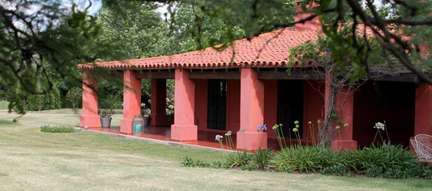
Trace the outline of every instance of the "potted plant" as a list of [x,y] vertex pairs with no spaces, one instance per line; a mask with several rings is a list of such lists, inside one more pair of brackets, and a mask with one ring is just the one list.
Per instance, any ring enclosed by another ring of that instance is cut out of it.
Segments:
[[112,112],[104,110],[105,111],[102,111],[100,116],[101,126],[103,128],[111,128]]
[[115,94],[111,94],[106,97],[106,98],[102,100],[101,105],[101,106],[106,109],[101,109],[100,117],[101,123],[101,127],[104,128],[111,128],[112,115],[114,114],[114,110],[116,101],[118,98],[119,97]]

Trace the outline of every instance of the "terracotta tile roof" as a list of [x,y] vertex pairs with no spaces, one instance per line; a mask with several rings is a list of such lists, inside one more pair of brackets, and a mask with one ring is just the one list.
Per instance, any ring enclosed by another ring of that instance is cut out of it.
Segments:
[[94,64],[82,64],[78,67],[84,68],[101,67],[111,69],[153,69],[176,68],[225,68],[248,67],[282,67],[286,65],[289,54],[289,49],[310,41],[317,40],[320,34],[319,30],[313,28],[307,27],[302,28],[298,27],[290,27],[262,34],[251,39],[242,39],[234,41],[231,46],[220,51],[211,47],[206,49],[176,54],[175,55],[151,57],[138,59],[132,59],[120,61],[101,61]]

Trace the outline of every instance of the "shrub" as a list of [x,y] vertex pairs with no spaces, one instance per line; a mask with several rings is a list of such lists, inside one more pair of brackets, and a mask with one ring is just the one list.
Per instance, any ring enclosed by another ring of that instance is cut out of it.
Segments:
[[45,125],[45,126],[40,127],[40,131],[42,132],[49,133],[71,133],[75,131],[76,130],[72,127],[58,126],[49,126]]
[[324,174],[342,176],[350,176],[354,174],[358,171],[356,166],[357,162],[358,159],[356,158],[354,153],[357,151],[340,151],[342,152],[334,153],[334,157],[331,163],[327,166],[322,169],[321,173]]
[[342,176],[349,176],[353,175],[349,168],[342,163],[338,163],[329,166],[322,169],[321,174],[331,175]]
[[188,167],[193,167],[194,161],[191,157],[187,156],[183,159],[182,164],[183,166]]
[[247,166],[250,162],[252,159],[252,154],[246,153],[247,152],[243,152],[241,153],[233,153],[229,155],[228,156],[225,160],[225,167],[228,168],[239,168],[237,167],[243,168],[247,167]]
[[335,153],[329,149],[325,147],[315,146],[317,147],[309,147],[299,146],[297,147],[293,147],[287,148],[281,151],[273,158],[272,163],[275,169],[279,171],[290,172],[303,172],[308,173],[315,172],[319,172],[325,168],[335,163]]
[[255,167],[255,168],[263,170],[269,166],[270,161],[272,157],[272,153],[271,150],[258,150],[253,156],[251,162]]
[[184,158],[182,162],[182,165],[186,167],[211,167],[211,164],[204,161],[198,160],[193,160],[190,156],[189,158],[188,156]]
[[186,157],[182,163],[184,166],[193,167],[233,168],[239,168],[243,170],[270,169],[286,172],[317,173],[344,176],[351,176],[356,174],[374,177],[397,178],[432,178],[432,168],[424,166],[418,162],[412,154],[400,146],[388,145],[376,146],[355,151],[348,151],[334,152],[327,147],[317,146],[310,147],[306,146],[291,147],[284,149],[275,155],[269,150],[258,150],[254,155],[246,152],[229,154],[224,161],[205,162],[198,160],[194,161],[190,157]]
[[356,152],[354,157],[358,159],[356,165],[359,174],[363,174],[367,176],[376,177],[398,178],[419,177],[431,177],[431,174],[428,175],[428,167],[425,167],[418,163],[415,157],[411,153],[400,146],[385,144],[381,146],[374,146],[360,150]]

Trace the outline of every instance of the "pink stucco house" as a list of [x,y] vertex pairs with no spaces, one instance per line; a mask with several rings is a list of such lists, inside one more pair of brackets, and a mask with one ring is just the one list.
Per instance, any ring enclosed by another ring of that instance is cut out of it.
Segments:
[[[80,65],[83,75],[83,105],[80,125],[84,128],[100,128],[98,97],[92,86],[97,85],[97,79],[92,78],[92,70],[97,67],[122,73],[124,86],[123,99],[123,119],[118,133],[131,134],[132,119],[141,112],[141,79],[151,79],[151,92],[152,128],[164,128],[169,130],[168,139],[176,141],[187,141],[212,140],[215,134],[222,134],[230,130],[234,133],[236,148],[242,150],[254,150],[275,146],[275,134],[270,130],[266,132],[257,132],[257,126],[265,123],[270,127],[276,123],[282,123],[286,127],[292,125],[294,120],[300,121],[303,127],[307,126],[308,121],[316,121],[324,117],[329,89],[327,81],[331,76],[325,75],[313,75],[312,68],[305,65],[289,68],[291,72],[286,72],[289,54],[289,49],[310,41],[316,40],[321,33],[316,20],[263,34],[249,40],[243,39],[235,41],[232,46],[220,52],[211,48],[172,55],[119,61],[106,61]],[[410,137],[420,133],[432,134],[432,85],[419,83],[415,75],[408,73],[401,73],[396,76],[382,76],[371,80],[354,92],[346,89],[339,89],[336,100],[336,112],[349,125],[333,138],[331,146],[335,149],[352,149],[369,145],[374,137],[373,123],[385,120],[394,143],[408,145]],[[166,103],[166,79],[175,79],[175,92],[174,96],[175,108],[173,123],[169,124],[165,111]],[[311,133],[307,128],[301,128],[302,143],[309,144]],[[305,15],[299,14],[295,19],[301,19]]]

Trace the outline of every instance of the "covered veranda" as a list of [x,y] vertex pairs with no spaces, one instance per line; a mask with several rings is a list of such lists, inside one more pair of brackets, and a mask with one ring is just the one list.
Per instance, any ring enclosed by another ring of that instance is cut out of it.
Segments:
[[[222,135],[229,131],[232,132],[236,150],[253,150],[276,147],[274,133],[270,128],[275,123],[291,124],[297,119],[301,124],[301,144],[313,144],[312,136],[318,134],[307,128],[308,122],[323,119],[330,91],[329,83],[332,76],[327,74],[314,72],[313,66],[301,65],[288,68],[289,49],[318,38],[320,31],[306,24],[265,33],[253,38],[234,41],[233,45],[221,51],[210,48],[173,55],[120,61],[108,61],[80,65],[83,75],[83,108],[81,116],[81,127],[129,135],[132,134],[132,122],[135,116],[141,114],[141,79],[151,79],[151,127],[137,136],[155,139],[176,141],[213,147],[220,147],[213,137],[218,134]],[[380,107],[371,107],[384,101],[373,90],[373,86],[366,86],[356,91],[344,88],[338,90],[335,102],[337,115],[348,126],[339,131],[332,139],[332,148],[337,149],[353,149],[370,144],[372,133],[369,126],[378,120],[389,119],[397,128],[393,134],[401,144],[407,143],[410,136],[421,133],[432,134],[432,121],[429,115],[432,111],[432,86],[419,83],[415,76],[406,73],[394,76],[377,76],[373,81],[383,81],[387,93],[393,95],[401,91],[409,93],[395,97],[394,101],[389,100]],[[91,74],[94,68],[102,68],[116,72],[123,77],[123,114],[119,130],[105,130],[100,128],[98,100],[96,89],[97,81]],[[174,79],[174,120],[169,120],[165,112],[166,102],[166,79]],[[265,123],[269,128],[267,132],[257,132],[257,127]]]

